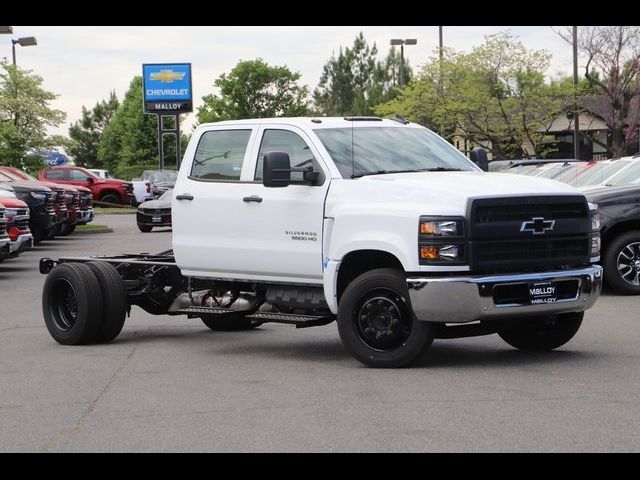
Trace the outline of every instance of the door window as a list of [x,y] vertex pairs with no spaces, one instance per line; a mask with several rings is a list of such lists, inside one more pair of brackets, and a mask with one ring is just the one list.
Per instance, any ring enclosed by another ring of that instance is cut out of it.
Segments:
[[71,169],[73,170],[70,170],[70,177],[71,181],[79,181],[84,182],[88,181],[89,177],[90,176],[80,170],[75,169]]
[[252,130],[216,130],[205,132],[201,137],[197,148],[190,176],[194,179],[228,181],[239,181],[244,157]]
[[64,169],[50,169],[45,171],[45,178],[49,180],[68,181],[69,177],[68,170]]
[[[310,148],[304,140],[297,134],[287,130],[270,129],[265,130],[260,147],[255,174],[255,181],[263,181],[263,162],[265,153],[277,151],[287,153],[290,158],[291,167],[299,167],[314,166],[315,171],[321,171]],[[293,172],[291,175],[291,181],[303,181],[303,172]]]

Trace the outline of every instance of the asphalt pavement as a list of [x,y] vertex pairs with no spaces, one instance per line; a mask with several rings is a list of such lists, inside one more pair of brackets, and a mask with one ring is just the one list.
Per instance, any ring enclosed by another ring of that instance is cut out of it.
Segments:
[[120,336],[110,345],[67,347],[56,344],[45,329],[41,311],[41,290],[45,277],[38,273],[38,258],[161,251],[171,247],[171,230],[139,233],[133,215],[99,215],[95,222],[113,227],[114,234],[76,235],[52,241],[0,265],[0,452],[151,451],[284,451],[288,452],[377,451],[433,452],[438,451],[640,451],[640,298],[605,294],[586,315],[581,330],[569,344],[550,354],[519,353],[495,336],[435,342],[429,354],[414,368],[394,370],[367,369],[350,356],[341,345],[335,324],[305,329],[269,323],[253,331],[226,333],[209,331],[199,320],[165,316],[153,317],[135,306]]

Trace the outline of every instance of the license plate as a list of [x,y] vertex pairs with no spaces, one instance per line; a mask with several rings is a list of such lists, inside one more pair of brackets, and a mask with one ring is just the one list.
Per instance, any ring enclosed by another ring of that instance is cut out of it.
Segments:
[[152,217],[152,222],[155,223],[161,223],[162,221],[162,217]]
[[529,290],[530,304],[536,304],[553,303],[557,302],[558,296],[556,282],[537,282],[528,284]]

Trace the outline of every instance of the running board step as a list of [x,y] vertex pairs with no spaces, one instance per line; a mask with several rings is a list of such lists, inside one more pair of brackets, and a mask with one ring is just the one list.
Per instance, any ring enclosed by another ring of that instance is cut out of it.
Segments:
[[296,325],[297,328],[301,328],[326,325],[334,321],[334,316],[320,316],[297,314],[262,312],[237,311],[229,309],[217,307],[201,307],[192,306],[170,313],[177,314],[186,314],[192,316],[197,316],[205,314],[223,315],[240,314],[244,318],[255,320],[265,323],[280,323]]

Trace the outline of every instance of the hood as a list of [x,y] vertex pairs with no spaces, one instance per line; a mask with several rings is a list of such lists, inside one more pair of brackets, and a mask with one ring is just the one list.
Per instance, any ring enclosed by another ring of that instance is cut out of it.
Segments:
[[119,186],[123,184],[127,184],[132,185],[132,183],[127,181],[116,179],[107,179],[97,178],[99,179],[95,179],[95,184],[105,184],[110,185]]
[[469,198],[487,198],[541,195],[575,195],[580,193],[569,185],[552,180],[507,173],[488,173],[476,171],[464,172],[423,172],[390,174],[366,176],[353,180],[349,179],[332,181],[330,197],[336,207],[352,203],[354,198],[368,205],[380,204],[382,208],[405,212],[409,214],[465,215]]
[[152,200],[141,203],[138,208],[140,210],[151,210],[164,209],[171,208],[171,200]]
[[50,188],[53,190],[62,191],[60,190],[65,190],[74,189],[75,187],[68,185],[57,184],[52,182],[44,181],[38,181],[39,184]]
[[86,187],[77,185],[73,185],[72,188],[81,193],[87,193],[91,194],[92,193],[91,189],[90,189]]
[[16,198],[12,198],[4,197],[0,196],[0,206],[3,206],[8,209],[10,208],[17,209],[29,209],[28,205],[24,202]]
[[24,181],[12,181],[7,183],[16,190],[20,189],[34,191],[51,192],[51,189],[45,186],[38,182]]
[[634,185],[615,186],[607,187],[605,186],[588,190],[584,192],[585,195],[590,202],[600,204],[610,202],[620,203],[626,199],[637,199],[640,195],[640,185]]

